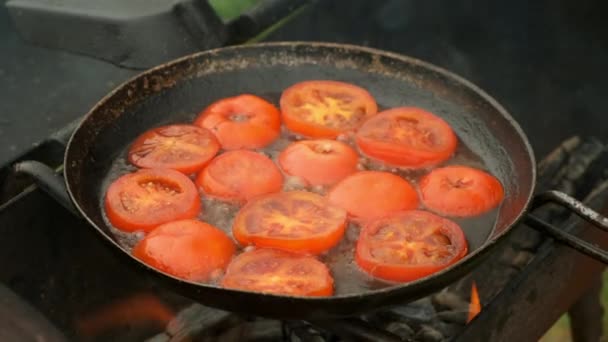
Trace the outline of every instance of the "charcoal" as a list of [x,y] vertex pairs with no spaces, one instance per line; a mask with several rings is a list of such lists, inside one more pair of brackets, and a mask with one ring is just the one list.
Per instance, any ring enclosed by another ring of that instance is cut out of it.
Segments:
[[288,340],[294,342],[322,342],[327,341],[320,332],[308,326],[295,324],[290,326],[290,332]]
[[246,324],[249,326],[247,338],[248,341],[262,342],[263,341],[274,341],[281,340],[283,336],[283,329],[281,321],[264,319],[262,320],[257,320],[253,322]]
[[443,290],[433,296],[431,300],[435,308],[439,310],[447,310],[464,311],[468,310],[469,303],[463,298],[457,294],[451,291]]
[[171,336],[180,335],[192,335],[210,328],[231,316],[230,312],[214,309],[197,304],[194,304],[178,313],[178,314],[167,326],[166,332]]
[[406,305],[398,306],[377,312],[377,315],[381,318],[387,320],[401,321],[418,325],[424,323],[430,323],[436,315],[435,310],[431,302],[430,298],[426,297]]
[[186,337],[175,336],[171,342],[190,341],[213,342],[234,342],[246,340],[249,340],[249,335],[251,332],[251,328],[245,323],[241,324],[235,325],[225,330],[212,334],[198,334],[195,339],[193,336],[184,336]]
[[420,330],[416,333],[415,339],[423,342],[439,342],[443,340],[444,338],[443,334],[439,331],[432,327],[427,325],[423,325]]
[[441,333],[444,337],[445,338],[450,338],[457,335],[463,330],[464,326],[463,324],[451,323],[444,321],[438,320],[433,323],[433,328],[434,328]]
[[145,340],[144,342],[169,342],[170,340],[170,336],[165,333],[161,333]]
[[414,336],[415,331],[407,324],[403,322],[391,322],[384,328],[388,331],[397,335],[403,339],[408,339]]
[[468,316],[468,312],[467,311],[457,310],[448,310],[446,311],[442,311],[437,313],[437,317],[443,321],[450,323],[453,323],[462,325],[466,324]]

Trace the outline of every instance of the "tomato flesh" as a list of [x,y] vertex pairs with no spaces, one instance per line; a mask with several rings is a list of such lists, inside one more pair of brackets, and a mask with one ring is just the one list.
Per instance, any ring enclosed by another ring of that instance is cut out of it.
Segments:
[[152,231],[133,248],[133,255],[148,265],[167,273],[183,279],[200,282],[207,281],[215,274],[220,275],[229,263],[235,251],[235,245],[227,235],[219,229],[208,224],[195,220],[180,220],[161,225]]
[[344,179],[333,187],[329,192],[327,196],[330,202],[345,209],[353,218],[361,220],[371,219],[384,216],[398,211],[414,209],[418,206],[418,197],[415,190],[409,182],[389,172],[371,171],[360,171]]
[[435,115],[422,109],[413,107],[401,107],[384,111],[372,117],[361,126],[356,135],[356,143],[360,150],[370,157],[392,165],[411,168],[422,168],[438,164],[450,158],[453,154],[457,145],[457,138],[450,126],[442,119]]
[[447,167],[435,169],[421,179],[419,183],[422,203],[429,209],[445,216],[464,217],[476,216],[484,213],[498,206],[504,197],[504,190],[502,184],[493,176],[481,170],[465,166],[447,166]]
[[283,121],[289,130],[312,138],[335,138],[342,133],[354,130],[367,118],[377,113],[377,104],[369,92],[364,89],[349,83],[330,81],[305,81],[293,85],[285,90],[281,95],[280,104]]
[[283,177],[277,166],[267,157],[263,155],[252,151],[241,150],[227,152],[215,158],[209,164],[198,176],[196,180],[196,185],[207,195],[223,200],[237,202],[244,202],[252,198],[257,196],[280,191],[283,183]]
[[351,174],[357,171],[358,157],[357,153],[348,145],[338,141],[332,140],[304,140],[290,144],[279,156],[279,164],[284,171],[290,175],[299,177],[305,181],[310,185],[328,185],[333,184]]
[[424,277],[444,269],[464,257],[468,250],[466,239],[461,229],[456,223],[428,212],[415,210],[402,212],[386,217],[371,221],[363,226],[357,243],[355,259],[360,268],[374,277],[390,281],[405,282]]
[[228,150],[261,148],[268,145],[279,137],[281,123],[279,110],[269,102],[259,97],[247,94],[226,98],[215,102],[209,106],[199,115],[194,124],[207,129],[214,133],[224,149]]
[[333,279],[328,269],[324,264],[313,257],[295,254],[283,251],[270,249],[258,249],[253,251],[242,253],[231,262],[222,281],[222,286],[226,288],[283,295],[310,296],[330,296],[333,292]]
[[152,129],[139,136],[132,145],[129,151],[128,156],[129,161],[134,165],[141,168],[164,168],[173,169],[188,174],[196,172],[203,168],[205,164],[215,156],[219,150],[220,146],[218,141],[212,133],[206,129],[190,125],[171,125]]
[[344,210],[331,204],[323,197],[313,193],[301,191],[292,191],[268,195],[250,202],[238,212],[233,225],[233,236],[242,246],[253,245],[260,247],[273,248],[302,253],[318,254],[328,250],[337,244],[343,237],[346,225],[347,215]]
[[118,229],[129,232],[140,230],[149,231],[161,224],[176,220],[196,217],[202,209],[199,196],[195,186],[189,178],[180,172],[169,169],[143,169],[136,172],[121,176],[110,185],[106,193],[105,204],[106,215],[111,223]]

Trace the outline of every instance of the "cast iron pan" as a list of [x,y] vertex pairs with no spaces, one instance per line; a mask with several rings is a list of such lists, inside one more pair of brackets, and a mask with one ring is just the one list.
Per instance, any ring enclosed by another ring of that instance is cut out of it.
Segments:
[[[67,188],[74,206],[115,250],[132,264],[138,264],[165,285],[206,305],[237,312],[287,319],[320,319],[353,315],[383,306],[407,302],[441,289],[466,273],[494,247],[523,215],[531,201],[536,177],[534,155],[526,137],[516,122],[494,99],[469,82],[449,72],[424,62],[399,55],[362,47],[323,43],[288,42],[252,45],[217,49],[188,56],[150,70],[123,84],[99,102],[85,117],[68,144],[64,163]],[[124,150],[140,133],[166,123],[191,122],[201,109],[217,99],[243,93],[251,93],[277,99],[282,90],[294,83],[310,79],[328,79],[354,83],[369,90],[381,106],[391,107],[412,105],[422,107],[444,118],[455,130],[460,140],[482,159],[490,172],[499,178],[507,192],[494,225],[482,225],[465,231],[471,252],[458,263],[429,277],[401,285],[353,293],[338,293],[334,297],[312,298],[284,296],[238,291],[184,281],[150,268],[134,258],[118,244],[103,218],[102,204],[110,166],[118,158],[124,158]]]

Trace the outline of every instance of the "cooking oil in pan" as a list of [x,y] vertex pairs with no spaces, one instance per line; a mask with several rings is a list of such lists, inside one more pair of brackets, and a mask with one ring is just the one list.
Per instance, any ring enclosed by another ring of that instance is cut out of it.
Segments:
[[[375,279],[359,269],[354,260],[354,251],[360,228],[356,223],[350,223],[345,235],[341,242],[331,250],[318,257],[329,266],[335,281],[335,295],[359,293],[371,289],[379,289],[395,285]],[[469,247],[469,252],[478,248],[485,242],[493,228],[499,211],[495,209],[479,217],[453,220],[459,224],[465,233]],[[202,201],[204,210],[198,218],[221,229],[231,236],[232,221],[239,208],[236,204],[232,204],[208,198],[203,196]],[[362,170],[374,170],[392,172],[409,181],[416,187],[419,178],[430,170],[410,170],[391,167],[365,157],[360,157],[358,168]],[[483,161],[460,140],[455,155],[444,165],[465,165],[481,169],[487,170]],[[257,151],[266,155],[276,163],[279,154],[287,145],[304,138],[288,131],[283,127],[280,136],[272,145]],[[128,145],[113,163],[102,186],[102,195],[111,182],[122,175],[137,170],[126,160]],[[144,236],[143,232],[129,233],[122,232],[111,225],[104,213],[104,219],[119,244],[128,251]],[[324,187],[317,187],[307,188],[304,183],[293,177],[285,176],[284,191],[295,190],[306,190],[324,194],[328,189]],[[261,94],[262,97],[278,105],[279,94]],[[340,136],[338,139],[356,148],[352,136]],[[193,112],[192,121],[198,114]],[[387,108],[380,106],[381,110]],[[103,209],[103,203],[99,204]]]

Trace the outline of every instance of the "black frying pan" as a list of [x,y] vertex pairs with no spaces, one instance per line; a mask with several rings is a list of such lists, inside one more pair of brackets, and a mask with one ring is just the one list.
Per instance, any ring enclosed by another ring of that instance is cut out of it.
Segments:
[[[500,242],[527,210],[532,198],[536,176],[534,155],[526,137],[516,122],[496,101],[471,83],[449,72],[424,62],[399,55],[367,48],[336,44],[295,42],[263,44],[224,48],[191,55],[150,70],[123,84],[99,102],[86,116],[69,141],[65,157],[65,177],[69,198],[48,179],[41,184],[66,203],[71,201],[76,209],[120,255],[133,264],[138,264],[167,286],[206,305],[233,311],[280,318],[317,319],[353,315],[380,307],[410,301],[445,287],[467,272]],[[326,79],[350,82],[367,88],[382,106],[391,107],[410,105],[420,106],[443,117],[456,131],[461,142],[479,155],[491,172],[500,179],[506,189],[506,197],[500,208],[495,225],[485,225],[465,231],[471,252],[458,263],[431,276],[412,282],[382,289],[317,298],[292,297],[239,291],[184,281],[150,268],[134,258],[118,244],[101,215],[105,180],[113,160],[124,157],[124,150],[141,132],[166,123],[191,122],[199,111],[214,100],[242,93],[265,95],[277,94],[290,85],[306,79]],[[539,198],[539,203],[557,199],[594,223],[607,227],[605,219],[586,208],[577,207],[579,203],[558,193],[551,193]],[[563,233],[528,215],[529,224],[555,233],[557,238],[564,239]],[[46,174],[35,165],[28,163],[17,166],[20,170],[44,178]],[[606,256],[567,237],[568,244],[608,261]]]

